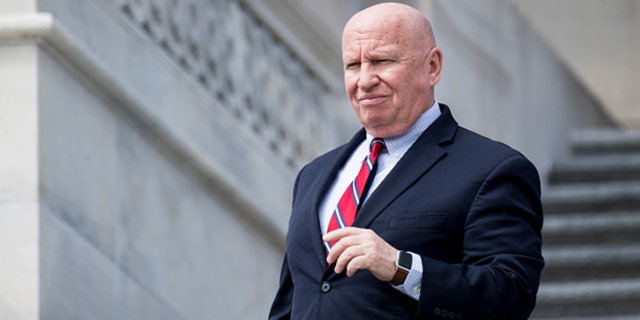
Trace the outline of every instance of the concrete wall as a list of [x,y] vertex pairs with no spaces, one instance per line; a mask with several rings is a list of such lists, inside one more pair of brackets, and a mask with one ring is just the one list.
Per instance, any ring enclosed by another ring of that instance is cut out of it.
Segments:
[[436,90],[436,96],[442,102],[449,103],[454,115],[462,125],[517,148],[530,158],[536,165],[544,178],[554,160],[566,156],[569,149],[567,142],[570,132],[578,128],[613,125],[588,89],[584,87],[554,54],[522,17],[516,4],[510,0],[492,1],[460,1],[432,0],[429,5],[429,15],[433,23],[439,47],[443,50],[444,61],[442,79]]
[[[17,1],[13,13],[4,2],[0,19],[0,93],[2,101],[0,128],[3,157],[1,169],[0,246],[9,265],[0,269],[0,318],[17,319],[263,319],[275,291],[282,255],[293,178],[298,167],[311,157],[334,144],[334,129],[342,126],[326,117],[322,108],[334,96],[323,80],[243,7],[234,2],[154,2],[167,20],[151,21],[149,2],[92,0],[82,1],[39,1],[37,8]],[[189,19],[194,5],[215,9],[219,16],[203,16],[199,22],[216,30],[218,38],[200,42],[199,52],[181,51],[195,40],[184,36],[208,36],[210,30],[192,31]],[[167,26],[184,28],[180,37],[172,39]]]
[[[231,318],[256,319],[265,312],[266,304],[261,297],[271,294],[273,280],[262,276],[263,272],[273,274],[278,272],[279,250],[239,217],[237,210],[221,199],[224,195],[201,183],[172,154],[129,119],[109,97],[101,96],[100,90],[87,85],[73,70],[68,70],[46,51],[41,51],[39,58],[40,188],[40,284],[41,314],[44,319],[178,319]],[[218,148],[227,149],[226,142],[214,143]]]
[[36,119],[38,115],[37,100],[37,49],[30,45],[14,44],[0,47],[0,198],[0,251],[4,260],[0,269],[0,319],[37,319],[39,307],[38,297],[40,285],[38,274],[39,270],[39,218],[40,205],[38,197],[38,124]]
[[578,79],[589,89],[620,127],[640,129],[640,66],[637,62],[637,58],[640,54],[640,3],[635,0],[604,1],[592,0],[519,0],[518,4],[521,11],[557,55]]

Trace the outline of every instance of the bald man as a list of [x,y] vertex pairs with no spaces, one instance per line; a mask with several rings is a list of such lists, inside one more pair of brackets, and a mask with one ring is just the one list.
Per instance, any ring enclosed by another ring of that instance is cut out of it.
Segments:
[[533,308],[544,262],[541,253],[542,214],[539,176],[534,166],[519,152],[458,126],[447,106],[436,101],[434,89],[440,78],[443,52],[437,47],[429,21],[418,11],[403,4],[385,3],[365,9],[353,16],[344,27],[342,44],[345,86],[348,97],[363,128],[347,143],[317,158],[302,169],[295,182],[285,256],[278,290],[268,318],[275,319],[527,319]]

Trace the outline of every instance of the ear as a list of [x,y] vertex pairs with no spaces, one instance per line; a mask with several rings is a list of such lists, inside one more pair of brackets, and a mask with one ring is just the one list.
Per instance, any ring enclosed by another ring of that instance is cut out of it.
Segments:
[[433,87],[439,82],[441,74],[443,57],[442,59],[442,53],[440,49],[435,46],[429,53],[427,58],[428,66],[428,75],[429,87]]

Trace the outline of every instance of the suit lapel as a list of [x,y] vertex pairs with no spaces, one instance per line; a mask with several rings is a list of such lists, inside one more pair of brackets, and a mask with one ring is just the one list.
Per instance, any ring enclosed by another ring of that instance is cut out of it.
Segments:
[[354,226],[364,228],[368,227],[377,216],[393,201],[412,185],[417,180],[425,174],[441,159],[447,154],[441,145],[451,142],[458,126],[445,105],[441,105],[442,114],[418,139],[397,164],[385,179],[369,197],[360,210],[354,222]]
[[312,212],[312,216],[309,220],[309,233],[316,255],[323,266],[327,268],[326,257],[320,228],[319,215],[319,210],[320,204],[324,199],[329,188],[335,179],[337,174],[354,150],[366,136],[364,129],[360,129],[349,142],[338,149],[336,155],[328,160],[330,161],[324,165],[326,169],[317,176],[317,186],[313,200],[310,204],[311,208],[307,212]]
[[[375,191],[361,208],[354,222],[354,226],[366,228],[388,205],[414,183],[418,179],[429,171],[446,153],[442,146],[452,141],[458,126],[446,105],[440,105],[442,114],[418,139]],[[308,228],[314,250],[320,264],[325,268],[329,267],[326,262],[326,256],[319,226],[319,207],[337,174],[353,151],[366,136],[364,129],[360,129],[348,143],[337,149],[335,155],[329,158],[327,163],[322,167],[327,168],[319,173],[313,188],[314,197],[307,212],[311,212]]]

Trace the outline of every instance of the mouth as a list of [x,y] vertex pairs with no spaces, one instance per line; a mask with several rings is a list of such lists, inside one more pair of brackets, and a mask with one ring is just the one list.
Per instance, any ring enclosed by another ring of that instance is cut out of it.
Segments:
[[372,95],[365,95],[361,97],[357,98],[360,105],[369,106],[371,106],[379,104],[383,102],[387,99],[387,96],[383,95],[377,95],[370,94]]

